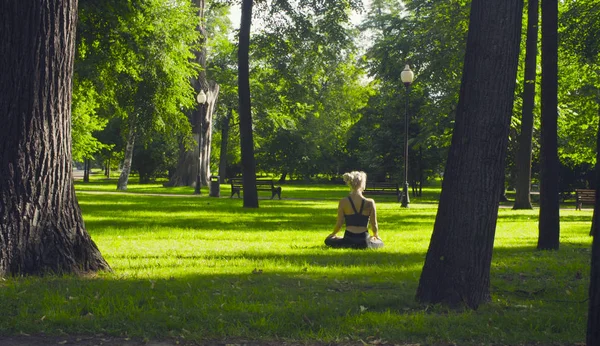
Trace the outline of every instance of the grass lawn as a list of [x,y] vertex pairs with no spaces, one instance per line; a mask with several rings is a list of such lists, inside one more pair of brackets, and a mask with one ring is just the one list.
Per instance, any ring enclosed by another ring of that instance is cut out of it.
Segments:
[[492,301],[475,311],[453,311],[440,306],[427,306],[417,303],[414,298],[435,218],[439,189],[426,189],[424,198],[412,198],[410,209],[404,209],[392,198],[377,198],[380,228],[386,247],[376,251],[327,249],[322,240],[334,227],[337,199],[347,194],[347,187],[330,185],[283,185],[282,200],[267,200],[270,194],[260,193],[260,209],[243,209],[241,199],[230,199],[227,185],[221,185],[221,198],[210,198],[205,188],[202,196],[193,196],[191,188],[164,188],[160,185],[128,185],[131,192],[178,194],[171,196],[134,194],[97,194],[88,191],[115,191],[114,180],[110,182],[77,183],[78,196],[88,231],[115,272],[89,277],[5,278],[0,285],[0,334],[107,334],[148,339],[281,341],[370,344],[440,343],[473,344],[577,344],[585,341],[591,239],[589,235],[592,210],[576,211],[572,208],[561,210],[561,249],[556,252],[536,252],[538,211],[514,211],[506,207],[500,209],[491,274]]

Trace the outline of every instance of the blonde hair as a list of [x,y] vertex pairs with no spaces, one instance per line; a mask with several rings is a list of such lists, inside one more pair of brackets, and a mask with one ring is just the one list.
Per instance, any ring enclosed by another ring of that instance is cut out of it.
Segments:
[[349,186],[350,186],[353,191],[358,190],[362,191],[365,189],[367,177],[366,173],[362,171],[353,171],[348,173],[344,173],[343,178],[344,182]]

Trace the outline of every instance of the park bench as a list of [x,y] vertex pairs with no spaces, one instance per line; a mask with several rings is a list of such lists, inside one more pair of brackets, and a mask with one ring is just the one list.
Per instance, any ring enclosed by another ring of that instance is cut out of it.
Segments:
[[397,197],[397,201],[400,202],[402,195],[400,191],[398,183],[386,182],[367,182],[363,194],[368,195],[394,195]]
[[[273,180],[269,179],[256,179],[256,185],[257,191],[270,191],[272,195],[271,198],[272,200],[276,194],[280,200],[281,198],[281,194],[282,188],[280,187],[274,186]],[[240,197],[240,193],[243,189],[243,182],[242,178],[230,178],[231,190],[231,199],[236,193],[239,199]]]
[[585,203],[591,204],[595,204],[595,190],[589,189],[577,189],[575,190],[576,194],[576,210],[581,210],[582,204]]

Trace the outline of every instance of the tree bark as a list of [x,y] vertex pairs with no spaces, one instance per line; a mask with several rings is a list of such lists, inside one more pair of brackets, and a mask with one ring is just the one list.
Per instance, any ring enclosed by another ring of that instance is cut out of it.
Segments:
[[539,21],[539,0],[529,0],[525,64],[521,130],[518,141],[518,149],[516,161],[517,176],[516,179],[516,194],[513,209],[532,209],[531,199],[530,195],[531,189],[531,178],[532,146],[534,115],[536,74],[537,64],[538,20]]
[[464,67],[453,136],[447,161],[438,211],[430,244],[417,291],[417,300],[426,303],[444,303],[452,306],[463,305],[475,309],[483,302],[489,299],[489,276],[500,194],[504,186],[504,167],[513,102],[521,34],[522,0],[474,0],[472,3]]
[[133,154],[136,136],[136,120],[134,115],[130,115],[130,123],[125,150],[124,158],[123,163],[123,167],[120,174],[117,185],[117,190],[125,191],[127,190],[128,180],[131,170]]
[[226,167],[227,169],[227,155],[229,136],[229,132],[232,115],[233,109],[229,108],[222,124],[222,131],[220,152],[219,165],[219,171],[220,183],[225,183],[227,174]]
[[85,160],[84,158],[84,173],[83,182],[89,183],[90,170],[90,159],[86,158]]
[[216,106],[220,89],[219,85],[213,81],[208,81],[209,89],[207,96],[207,103],[205,106],[205,111],[202,113],[205,117],[200,121],[204,122],[202,127],[203,131],[202,138],[203,142],[200,160],[202,166],[201,170],[202,174],[201,179],[203,186],[207,186],[209,184],[211,173],[210,161],[211,156],[212,138],[213,118],[216,110]]
[[83,273],[111,269],[85,229],[73,184],[71,150],[71,102],[77,4],[77,0],[1,1],[0,6],[0,104],[0,115],[2,122],[0,135],[0,276],[15,275],[42,275],[50,273]]
[[[598,227],[600,220],[600,189],[596,187],[596,200],[590,234],[593,238],[592,245],[591,268],[589,294],[588,314],[586,340],[588,346],[592,346],[600,345],[600,232]],[[595,172],[596,176],[596,186],[600,187],[600,125],[597,132],[597,148]],[[600,116],[600,105],[599,103],[598,111]]]
[[111,169],[110,164],[111,166],[111,160],[109,156],[105,161],[105,176],[108,180],[110,177]]
[[201,49],[196,52],[196,61],[201,67],[198,78],[191,81],[197,94],[203,89],[208,97],[204,105],[197,105],[196,109],[191,112],[188,117],[195,134],[199,136],[200,129],[202,129],[202,150],[198,151],[198,145],[189,150],[182,145],[180,148],[180,153],[176,170],[169,180],[164,186],[194,186],[198,172],[199,161],[202,167],[201,184],[207,186],[210,179],[210,152],[212,140],[212,121],[215,110],[219,92],[219,85],[213,81],[208,81],[206,74],[206,63],[207,55],[206,42],[207,32],[205,26],[205,0],[194,0],[194,4],[199,8],[198,17],[198,30],[201,35]]
[[252,128],[251,103],[249,79],[249,52],[250,34],[253,0],[243,0],[242,3],[238,51],[238,84],[239,106],[240,130],[241,154],[241,159],[243,175],[243,206],[249,208],[259,208],[258,197],[256,187],[256,169],[254,153],[253,133]]
[[539,234],[537,248],[541,250],[558,250],[560,241],[559,206],[559,167],[557,135],[558,103],[558,37],[557,33],[558,23],[558,0],[545,0],[541,2],[542,22],[542,69],[541,92],[541,134],[540,191]]

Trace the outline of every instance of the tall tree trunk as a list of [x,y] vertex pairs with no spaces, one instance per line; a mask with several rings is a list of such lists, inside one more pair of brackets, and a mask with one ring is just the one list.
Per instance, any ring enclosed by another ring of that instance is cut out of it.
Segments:
[[206,187],[209,183],[211,174],[210,160],[211,156],[213,119],[216,109],[216,105],[218,101],[218,97],[220,86],[213,81],[208,81],[209,89],[207,96],[207,102],[203,113],[204,117],[202,120],[203,124],[202,129],[203,129],[202,140],[202,149],[200,159],[202,176],[201,177],[202,185]]
[[77,4],[77,0],[39,0],[35,1],[1,1],[0,7],[0,115],[2,122],[0,129],[0,230],[0,276],[15,275],[42,275],[50,273],[82,273],[111,269],[85,229],[72,181],[71,130],[71,102]]
[[136,136],[136,116],[130,114],[130,121],[129,132],[127,138],[123,163],[123,167],[118,180],[117,186],[117,190],[126,191],[127,189],[128,180],[131,170],[133,154]]
[[518,141],[518,150],[516,160],[517,177],[516,178],[516,194],[513,209],[532,209],[530,193],[531,189],[532,138],[533,134],[535,95],[537,60],[538,27],[539,15],[539,4],[538,0],[529,0],[528,7],[528,16],[524,81],[524,86],[522,112],[521,131]]
[[175,172],[164,186],[194,186],[198,172],[198,164],[201,163],[201,185],[208,185],[210,174],[210,151],[212,140],[212,121],[219,93],[219,85],[212,81],[207,81],[206,70],[207,53],[206,44],[207,33],[205,25],[205,0],[193,0],[194,4],[199,8],[198,15],[198,30],[201,35],[201,49],[195,52],[196,57],[196,61],[201,67],[198,78],[191,81],[197,94],[203,89],[208,97],[204,106],[199,105],[189,114],[188,118],[196,135],[202,128],[202,150],[198,151],[198,144],[193,149],[187,150],[184,145],[180,146],[180,152],[177,167]]
[[[596,345],[600,345],[600,231],[598,226],[600,225],[600,187],[600,159],[600,124],[597,134],[597,148],[595,173],[596,175],[596,200],[590,234],[593,238],[592,245],[591,268],[589,292],[588,318],[586,340],[588,346]],[[600,105],[599,103],[598,111],[600,116]]]
[[558,0],[545,0],[541,2],[542,22],[542,70],[541,93],[541,133],[540,190],[539,233],[537,248],[541,250],[558,250],[560,241],[559,206],[559,166],[557,137],[558,101],[557,97],[558,89],[558,39],[557,35],[558,21]]
[[259,208],[258,197],[256,187],[256,168],[254,154],[254,148],[252,127],[251,104],[249,78],[249,47],[253,0],[243,0],[242,4],[238,51],[238,84],[239,106],[240,130],[241,154],[241,158],[243,177],[243,206],[249,208]]
[[110,156],[106,159],[105,164],[105,176],[108,180],[110,177],[111,169],[110,164],[111,166],[111,161]]
[[225,183],[227,174],[226,170],[227,164],[227,155],[229,136],[229,132],[233,109],[229,108],[225,117],[222,124],[222,132],[220,152],[219,165],[219,171],[220,183]]
[[522,0],[474,0],[472,3],[464,67],[453,136],[446,167],[438,211],[430,244],[417,291],[417,300],[427,303],[444,303],[450,305],[465,305],[474,309],[489,298],[489,276],[500,194],[504,184],[504,168],[510,121],[512,110],[521,34]]
[[87,183],[89,183],[90,169],[90,159],[86,158],[85,160],[84,158],[84,174],[83,181]]

